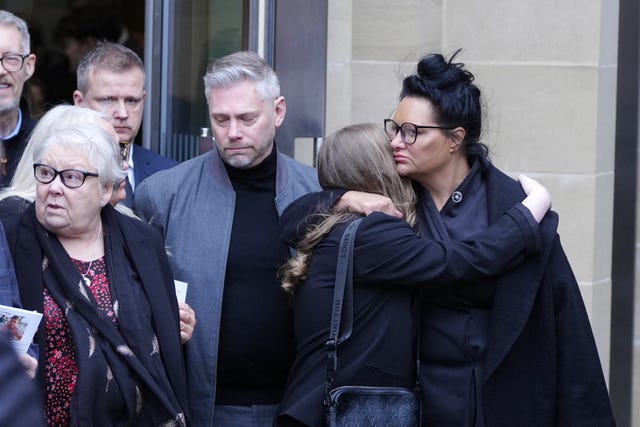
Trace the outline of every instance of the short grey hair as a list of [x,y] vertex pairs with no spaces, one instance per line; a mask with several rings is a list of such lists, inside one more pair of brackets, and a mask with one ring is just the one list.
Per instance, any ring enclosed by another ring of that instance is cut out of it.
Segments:
[[28,30],[28,27],[25,21],[12,13],[4,10],[0,10],[0,25],[7,26],[12,26],[17,29],[20,33],[22,40],[22,54],[25,55],[30,53],[30,34]]
[[120,44],[111,42],[99,42],[96,47],[84,56],[80,62],[76,71],[77,83],[77,89],[84,94],[88,89],[88,78],[89,72],[93,69],[105,69],[117,73],[122,73],[130,70],[136,68],[140,69],[146,80],[144,65],[142,61],[138,55],[130,49]]
[[109,183],[115,185],[125,178],[126,172],[121,169],[121,159],[119,150],[110,134],[99,125],[88,123],[74,124],[54,132],[44,139],[35,149],[33,155],[34,163],[41,163],[47,150],[53,146],[61,146],[75,151],[85,156],[90,164],[97,169],[99,182],[104,186]]
[[204,77],[205,95],[207,100],[212,89],[222,87],[227,87],[243,81],[254,81],[257,85],[257,90],[261,97],[266,101],[270,101],[276,99],[280,94],[280,86],[278,78],[271,66],[264,61],[257,53],[250,51],[241,51],[219,58],[208,66]]

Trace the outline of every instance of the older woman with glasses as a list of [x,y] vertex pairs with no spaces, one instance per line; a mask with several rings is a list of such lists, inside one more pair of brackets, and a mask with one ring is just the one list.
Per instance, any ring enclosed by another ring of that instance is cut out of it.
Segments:
[[114,140],[104,129],[92,124],[76,124],[54,132],[34,147],[33,172],[36,182],[35,202],[23,214],[6,219],[5,227],[14,262],[23,307],[45,313],[38,335],[40,351],[39,376],[45,399],[46,418],[49,425],[113,425],[132,426],[185,425],[186,389],[177,304],[172,276],[161,237],[149,226],[134,218],[118,213],[109,202],[115,187],[126,174],[120,167],[120,155]]
[[[49,110],[38,122],[29,138],[11,181],[10,186],[0,189],[0,219],[23,212],[34,201],[36,184],[33,167],[33,149],[40,143],[45,140],[47,136],[56,131],[75,123],[91,123],[103,127],[117,142],[117,135],[113,127],[104,118],[101,113],[90,109],[71,105],[58,105]],[[114,190],[111,202],[114,206],[125,197],[123,184]]]
[[[33,130],[13,176],[10,186],[0,189],[0,220],[10,216],[23,213],[36,198],[36,180],[34,180],[33,157],[33,152],[50,134],[74,124],[87,123],[95,124],[106,130],[112,137],[115,145],[117,144],[118,136],[113,127],[100,112],[88,108],[71,105],[57,105],[44,114]],[[181,333],[182,342],[184,343],[190,340],[196,323],[195,311],[186,303],[180,303]],[[134,217],[134,213],[120,202],[125,199],[125,186],[122,182],[114,187],[110,202],[118,211]]]

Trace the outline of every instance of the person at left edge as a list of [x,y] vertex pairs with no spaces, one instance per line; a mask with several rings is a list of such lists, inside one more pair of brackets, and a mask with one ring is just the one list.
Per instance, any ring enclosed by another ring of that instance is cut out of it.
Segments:
[[[22,308],[20,301],[17,279],[15,274],[13,262],[9,249],[5,231],[0,222],[0,304],[3,305]],[[37,371],[37,366],[38,350],[37,345],[31,344],[28,352],[18,356],[29,377],[34,378]],[[0,374],[0,379],[5,380]],[[5,424],[0,422],[0,426]]]
[[30,112],[26,101],[22,96],[24,84],[35,72],[36,55],[30,52],[30,36],[27,25],[24,20],[5,10],[0,10],[0,138],[0,188],[9,185],[18,162],[21,156],[31,131],[35,125],[35,120],[30,116]]
[[25,373],[23,367],[8,338],[0,333],[0,425],[10,427],[45,427],[42,404],[42,397],[38,393],[34,384]]

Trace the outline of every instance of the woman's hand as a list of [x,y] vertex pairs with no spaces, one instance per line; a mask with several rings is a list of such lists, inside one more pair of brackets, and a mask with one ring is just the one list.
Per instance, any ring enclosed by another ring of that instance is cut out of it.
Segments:
[[180,329],[181,341],[183,345],[191,339],[196,323],[196,318],[194,310],[186,303],[179,303]]
[[20,359],[25,369],[28,376],[32,379],[35,377],[37,370],[38,365],[38,361],[33,357],[27,354],[22,354],[21,356],[20,354]]
[[527,196],[523,202],[523,205],[529,209],[537,222],[539,223],[547,212],[551,207],[551,196],[547,189],[535,180],[525,175],[519,175],[518,180]]
[[333,207],[334,212],[340,212],[344,211],[365,214],[363,215],[368,215],[376,210],[392,216],[398,217],[402,217],[402,214],[396,207],[390,199],[384,196],[376,194],[354,191],[347,191],[338,201]]

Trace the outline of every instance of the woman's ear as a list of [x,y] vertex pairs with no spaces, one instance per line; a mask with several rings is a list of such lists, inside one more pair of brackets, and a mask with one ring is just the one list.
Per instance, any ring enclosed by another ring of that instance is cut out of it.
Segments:
[[460,149],[463,143],[466,133],[465,129],[462,127],[457,127],[448,131],[450,142],[450,152],[454,152]]
[[111,183],[107,183],[103,185],[103,193],[100,201],[101,207],[104,207],[110,201],[113,191],[113,184]]

